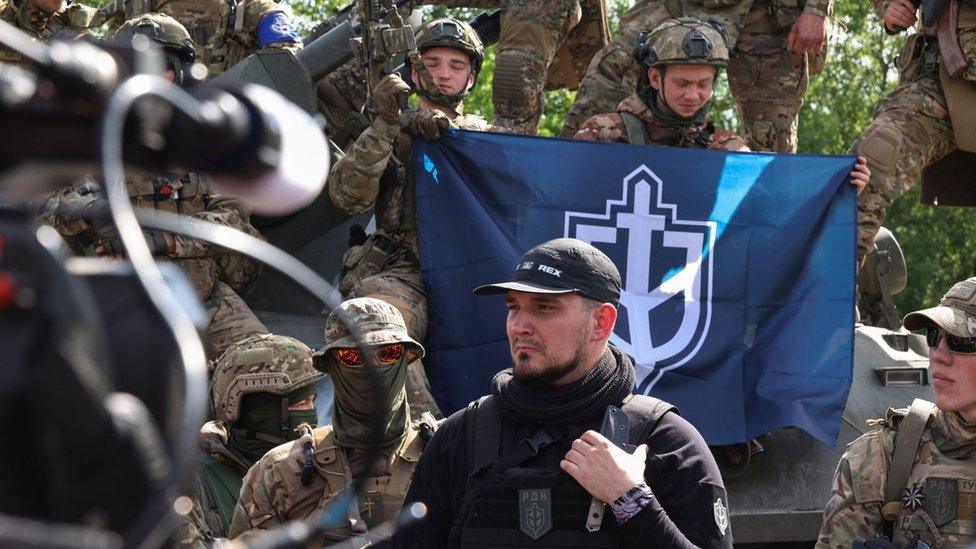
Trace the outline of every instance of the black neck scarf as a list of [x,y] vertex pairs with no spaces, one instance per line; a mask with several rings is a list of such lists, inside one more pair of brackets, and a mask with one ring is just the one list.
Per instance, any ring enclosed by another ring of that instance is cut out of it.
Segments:
[[632,393],[635,380],[635,370],[630,358],[614,346],[610,346],[591,371],[579,380],[564,386],[556,387],[524,387],[514,379],[512,367],[495,374],[492,383],[492,392],[498,402],[501,416],[514,421],[550,425],[582,424],[602,416],[609,404],[619,406],[626,397]]

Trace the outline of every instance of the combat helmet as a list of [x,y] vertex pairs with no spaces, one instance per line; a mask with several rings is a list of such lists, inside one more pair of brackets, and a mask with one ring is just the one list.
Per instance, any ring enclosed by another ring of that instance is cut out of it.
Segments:
[[196,55],[193,41],[185,27],[177,20],[163,13],[145,13],[131,18],[124,22],[115,32],[114,39],[128,44],[137,35],[145,36],[162,47],[166,55],[168,65],[174,72],[176,76],[175,83],[182,84],[189,74],[189,70],[195,62]]
[[[475,77],[475,84],[485,58],[483,44],[477,32],[468,23],[452,18],[440,18],[424,23],[416,33],[415,38],[417,49],[422,53],[430,48],[439,47],[447,47],[461,50],[469,55],[471,67]],[[467,89],[456,94],[448,95],[441,92],[431,94],[421,86],[418,93],[433,101],[440,103],[447,102],[449,107],[456,108],[467,94]],[[411,63],[408,57],[405,62],[406,74],[410,75]]]
[[387,302],[373,298],[357,298],[344,301],[328,318],[325,327],[325,345],[314,353],[316,368],[324,370],[325,360],[332,360],[330,351],[334,349],[359,347],[355,338],[339,316],[355,326],[361,336],[361,345],[375,347],[395,343],[404,343],[411,357],[410,362],[423,357],[425,352],[423,346],[409,336],[402,316],[396,308]]
[[[662,95],[660,97],[649,81],[649,68],[657,66],[663,73],[669,65],[707,65],[715,67],[716,71],[720,68],[726,66],[729,60],[729,52],[724,34],[719,23],[712,21],[705,21],[690,17],[682,17],[666,21],[651,31],[643,31],[636,40],[633,57],[642,66],[637,81],[637,93],[656,118],[666,123],[678,126],[686,126],[705,123],[709,106],[709,101],[692,116],[682,116],[673,110]],[[663,103],[664,109],[658,105],[658,98]]]
[[729,63],[729,52],[724,33],[717,23],[689,17],[668,20],[651,31],[642,32],[637,38],[633,55],[636,61],[647,68],[665,65],[682,64],[703,64],[724,67]]
[[450,18],[440,18],[428,22],[421,26],[415,37],[418,50],[422,53],[428,49],[435,47],[448,47],[467,52],[471,58],[471,64],[475,73],[479,73],[484,60],[484,48],[478,33],[466,22]]
[[[313,368],[311,351],[305,344],[291,337],[272,334],[260,334],[246,338],[233,346],[216,359],[211,382],[211,399],[215,419],[231,424],[239,419],[243,398],[248,395],[260,393],[284,396],[295,391],[312,385],[325,375]],[[286,401],[283,406],[286,410],[288,405]]]

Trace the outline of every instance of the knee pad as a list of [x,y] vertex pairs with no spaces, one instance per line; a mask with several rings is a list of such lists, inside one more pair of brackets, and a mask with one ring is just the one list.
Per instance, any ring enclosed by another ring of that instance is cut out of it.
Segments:
[[[546,68],[541,60],[527,52],[515,49],[507,49],[497,53],[492,93],[496,107],[503,103],[511,103],[517,105],[521,105],[526,114],[533,114],[542,108],[539,99],[545,84],[546,76]],[[515,116],[512,118],[520,118],[523,116]],[[508,113],[495,113],[500,115]]]
[[857,154],[865,157],[872,172],[889,175],[894,173],[903,139],[903,134],[898,126],[882,123],[871,126],[855,147]]

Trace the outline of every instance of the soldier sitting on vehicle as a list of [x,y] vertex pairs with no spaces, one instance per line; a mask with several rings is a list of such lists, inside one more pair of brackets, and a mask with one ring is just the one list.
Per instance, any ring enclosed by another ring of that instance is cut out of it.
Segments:
[[[362,235],[343,257],[343,276],[338,286],[344,298],[373,296],[393,305],[400,311],[412,339],[423,342],[427,328],[426,291],[419,266],[411,157],[411,134],[437,139],[442,128],[453,127],[485,131],[489,126],[481,117],[462,114],[462,100],[476,80],[485,56],[480,39],[469,25],[461,21],[447,18],[428,22],[416,33],[416,42],[424,63],[440,90],[428,90],[419,83],[416,68],[409,68],[419,95],[420,109],[403,114],[398,99],[411,89],[397,74],[389,74],[373,88],[373,103],[378,115],[367,130],[350,147],[347,154],[334,165],[327,183],[330,198],[338,207],[351,214],[360,214],[375,208],[377,231],[368,237]],[[412,414],[417,418],[424,410],[439,416],[421,362],[410,365],[407,385]]]
[[244,477],[249,468],[275,446],[299,437],[299,427],[305,425],[314,426],[316,421],[315,398],[315,383],[324,375],[314,368],[311,350],[297,339],[271,334],[250,336],[235,345],[215,361],[211,385],[211,403],[216,421],[209,422],[201,428],[199,435],[201,450],[198,474],[193,485],[194,508],[187,516],[190,532],[186,542],[196,541],[210,542],[227,536]]
[[[6,2],[0,0],[0,19],[16,27],[37,39],[45,42],[54,39],[73,39],[87,34],[87,30],[105,23],[110,12],[78,3],[68,2],[64,0],[10,0]],[[23,60],[20,54],[0,46],[0,62],[18,64]]]
[[[667,21],[652,31],[641,35],[635,47],[634,55],[643,68],[636,92],[619,104],[617,112],[597,115],[584,122],[574,138],[580,140],[622,142],[663,145],[687,148],[703,148],[733,151],[749,151],[744,140],[734,133],[716,128],[708,119],[708,109],[718,71],[728,63],[729,53],[721,31],[709,23],[693,18],[686,17]],[[860,193],[870,176],[865,160],[860,157],[851,174],[851,182]]]
[[[237,293],[252,284],[260,272],[260,265],[246,257],[203,241],[146,228],[144,233],[152,251],[157,257],[174,259],[187,275],[207,311],[209,322],[208,334],[212,348],[210,357],[219,356],[233,343],[251,335],[267,331]],[[214,193],[209,182],[203,175],[194,173],[183,174],[169,173],[151,177],[135,178],[126,182],[126,188],[134,206],[180,214],[234,228],[255,236],[261,236],[249,222],[250,210],[238,200]],[[123,250],[118,230],[107,217],[108,209],[104,191],[99,183],[88,180],[56,192],[46,201],[39,221],[55,227],[77,254],[119,257]],[[188,84],[195,55],[193,43],[185,28],[169,16],[156,13],[137,16],[125,22],[116,32],[115,40],[129,42],[135,34],[144,35],[162,47],[167,63],[166,76],[178,84]],[[89,221],[80,217],[84,213],[100,215]]]
[[[424,348],[409,336],[400,313],[391,305],[378,299],[356,298],[342,303],[338,308],[362,333],[364,347],[359,347],[335,311],[328,318],[325,330],[325,346],[314,354],[316,367],[327,372],[333,380],[336,392],[332,425],[304,431],[301,438],[273,449],[251,468],[247,475],[229,534],[234,538],[249,530],[274,528],[288,521],[316,517],[335,495],[347,489],[355,478],[364,481],[358,506],[352,507],[346,524],[325,534],[328,540],[337,540],[364,533],[383,534],[380,525],[396,517],[411,481],[413,470],[425,443],[437,426],[429,413],[419,422],[412,422],[406,399],[405,382],[408,364],[424,355]],[[380,447],[378,461],[372,448]],[[365,369],[374,366],[380,370],[371,373]]]
[[971,547],[976,539],[972,524],[976,523],[976,278],[970,278],[954,285],[942,299],[939,306],[910,313],[904,318],[904,326],[911,330],[925,330],[929,349],[929,371],[936,404],[917,399],[908,409],[889,410],[885,419],[868,422],[877,428],[852,442],[838,464],[830,497],[825,507],[818,548],[848,549],[853,546],[884,547]]
[[583,123],[574,138],[580,140],[627,142],[638,144],[656,144],[680,147],[748,151],[744,140],[732,132],[715,128],[707,119],[713,85],[719,69],[728,63],[729,53],[723,36],[717,28],[701,20],[686,17],[667,21],[648,33],[641,35],[635,47],[634,55],[644,69],[638,81],[636,92],[619,104],[615,113],[595,115]]
[[302,46],[297,27],[293,22],[290,10],[287,5],[273,0],[252,0],[237,2],[221,0],[147,0],[150,11],[157,11],[171,16],[185,26],[196,44],[198,60],[207,67],[209,76],[213,77],[223,72],[258,50],[266,48],[300,50]]
[[[855,142],[851,149],[867,158],[872,174],[867,190],[859,199],[857,256],[859,266],[872,248],[872,242],[884,222],[887,208],[900,196],[921,182],[924,196],[933,194],[928,201],[945,205],[974,205],[971,182],[973,170],[972,153],[976,151],[976,58],[976,4],[969,1],[951,0],[940,3],[925,3],[925,16],[921,21],[917,15],[923,4],[909,0],[873,0],[875,9],[887,34],[898,34],[915,25],[915,31],[906,38],[898,61],[899,83],[878,103],[871,123]],[[946,174],[940,175],[932,169],[940,166],[949,167]]]

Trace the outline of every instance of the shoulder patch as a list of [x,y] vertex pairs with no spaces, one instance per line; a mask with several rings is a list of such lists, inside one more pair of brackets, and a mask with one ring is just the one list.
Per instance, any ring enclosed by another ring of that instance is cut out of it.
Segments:
[[257,44],[259,49],[275,43],[296,43],[300,41],[297,28],[292,22],[288,15],[279,11],[266,16],[259,21],[257,35]]

